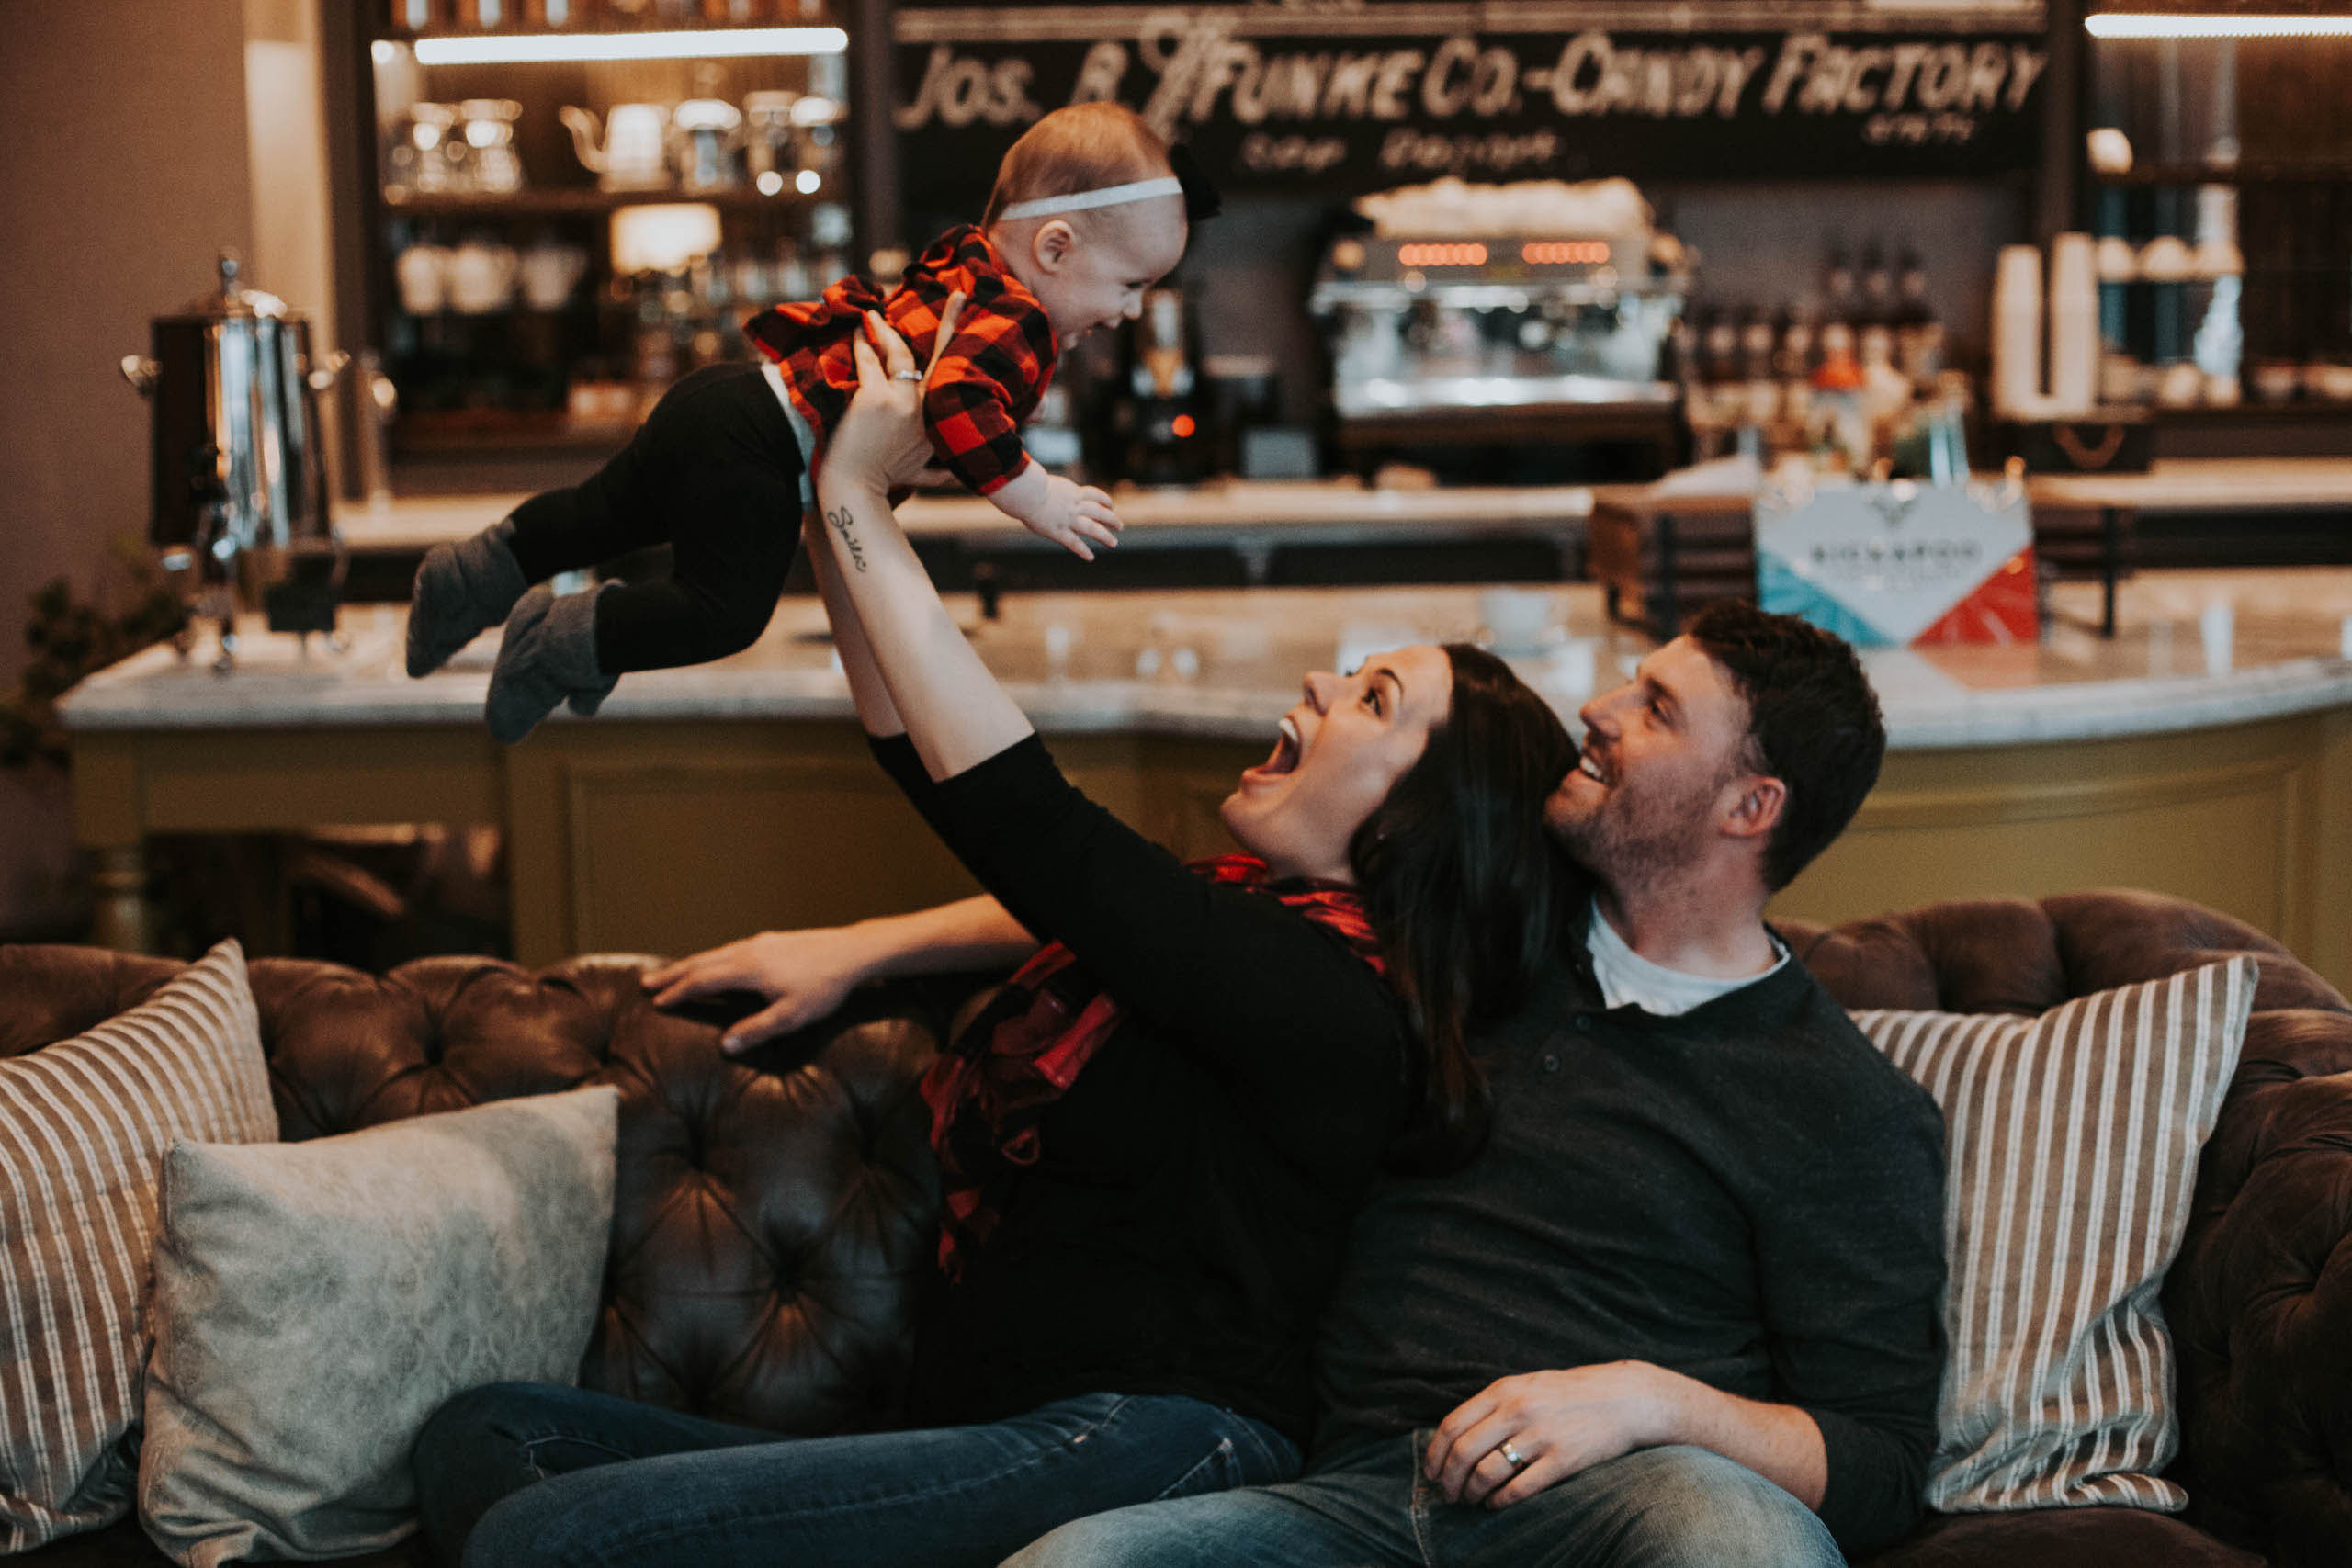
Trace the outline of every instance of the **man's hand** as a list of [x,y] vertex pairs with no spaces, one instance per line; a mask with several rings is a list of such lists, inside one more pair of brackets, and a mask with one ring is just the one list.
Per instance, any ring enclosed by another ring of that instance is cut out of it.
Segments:
[[[1593,1466],[1639,1449],[1676,1440],[1678,1397],[1688,1380],[1646,1362],[1624,1361],[1517,1375],[1497,1381],[1449,1414],[1437,1429],[1425,1457],[1424,1471],[1449,1500],[1499,1508],[1520,1501]],[[1506,1445],[1520,1462],[1514,1465],[1504,1451]]]
[[1089,543],[1114,548],[1122,525],[1108,492],[1093,486],[1081,486],[1059,475],[1046,475],[1038,498],[1023,511],[1012,511],[1017,485],[1004,486],[993,498],[1034,534],[1066,547],[1085,561],[1094,559]]
[[721,1040],[721,1049],[734,1055],[831,1013],[866,976],[876,953],[869,933],[854,926],[762,933],[700,953],[644,974],[640,979],[657,1007],[672,1007],[700,998],[732,991],[753,991],[770,1005],[730,1027]]

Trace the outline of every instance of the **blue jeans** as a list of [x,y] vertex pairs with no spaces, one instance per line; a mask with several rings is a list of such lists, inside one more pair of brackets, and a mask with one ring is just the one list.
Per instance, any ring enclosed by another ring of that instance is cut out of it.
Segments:
[[1286,1478],[1298,1470],[1296,1448],[1271,1427],[1202,1401],[1178,1396],[1082,1395],[986,1426],[793,1439],[582,1390],[510,1382],[475,1390],[447,1404],[423,1429],[412,1456],[427,1534],[447,1568],[629,1564],[652,1568],[854,1564],[989,1568],[1037,1536],[1090,1512]]
[[1131,1507],[1064,1525],[1011,1560],[1008,1568],[1840,1568],[1845,1560],[1820,1520],[1792,1495],[1735,1462],[1705,1450],[1677,1446],[1643,1450],[1595,1467],[1498,1511],[1446,1502],[1419,1469],[1429,1433],[1365,1443],[1319,1463],[1310,1475],[1287,1483]]

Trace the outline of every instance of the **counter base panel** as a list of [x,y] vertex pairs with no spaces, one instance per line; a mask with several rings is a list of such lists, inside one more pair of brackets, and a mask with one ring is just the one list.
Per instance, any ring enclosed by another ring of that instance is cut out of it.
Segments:
[[1774,902],[1773,910],[1831,923],[1950,898],[2045,896],[2096,887],[2134,887],[2178,895],[2239,918],[2278,939],[2340,989],[2352,989],[2352,712],[2338,709],[2180,735],[1894,754],[1851,829]]
[[[510,750],[472,731],[351,729],[93,733],[77,737],[77,835],[100,856],[104,942],[140,945],[140,846],[149,833],[286,831],[335,825],[425,820],[500,825],[506,832],[515,955],[528,964],[595,950],[678,954],[762,929],[840,922],[965,896],[974,885],[872,765],[862,736],[847,724],[605,723],[555,726]],[[2132,886],[2180,895],[2238,917],[2281,940],[2340,988],[2352,989],[2352,711],[2339,709],[2168,737],[1894,753],[1852,829],[1774,902],[1774,912],[1833,922],[1957,897],[2029,897],[2098,886]],[[1072,778],[1107,807],[1188,859],[1229,849],[1216,809],[1240,770],[1263,759],[1263,746],[1133,734],[1056,739],[1052,750]]]

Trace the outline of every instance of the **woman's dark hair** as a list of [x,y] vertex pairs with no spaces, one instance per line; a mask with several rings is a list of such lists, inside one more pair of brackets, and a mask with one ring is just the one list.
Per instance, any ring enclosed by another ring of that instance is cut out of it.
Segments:
[[1416,1113],[1390,1154],[1393,1165],[1430,1173],[1460,1165],[1485,1139],[1491,1109],[1487,1084],[1468,1045],[1471,1035],[1524,1006],[1539,968],[1560,940],[1571,876],[1543,824],[1543,805],[1575,761],[1576,749],[1558,716],[1500,660],[1473,646],[1449,644],[1453,681],[1449,714],[1430,731],[1425,750],[1350,840],[1350,861],[1386,962],[1388,981],[1401,998],[1419,1043]]

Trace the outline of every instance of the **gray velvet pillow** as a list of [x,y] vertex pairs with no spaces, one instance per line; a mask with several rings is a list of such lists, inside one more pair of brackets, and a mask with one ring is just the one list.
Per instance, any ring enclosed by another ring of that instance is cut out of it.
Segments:
[[597,1313],[612,1207],[617,1090],[603,1087],[492,1103],[323,1139],[254,1148],[180,1142],[165,1156],[153,1313],[156,1341],[147,1377],[138,1510],[150,1537],[187,1568],[253,1557],[331,1557],[382,1549],[416,1528],[408,1454],[417,1430],[446,1398],[502,1379],[573,1382]]

